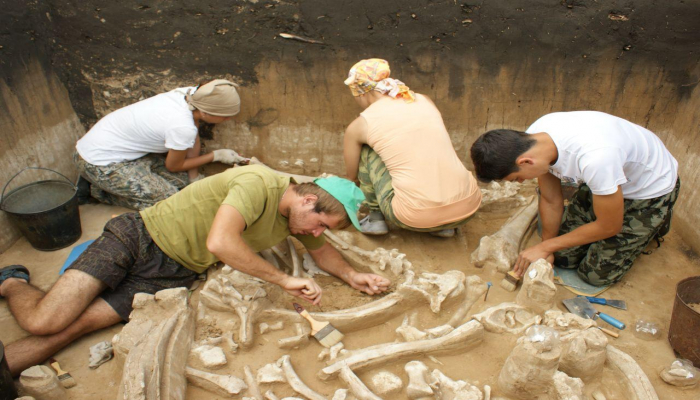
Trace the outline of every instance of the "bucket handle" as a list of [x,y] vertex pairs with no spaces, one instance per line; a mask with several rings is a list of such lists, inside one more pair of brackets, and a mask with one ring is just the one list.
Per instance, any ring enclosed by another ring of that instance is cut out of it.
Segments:
[[75,184],[68,178],[64,175],[54,170],[48,168],[40,167],[26,167],[20,171],[16,174],[8,181],[4,187],[1,195],[0,196],[0,207],[1,209],[4,202],[5,197],[5,193],[8,186],[17,176],[29,169],[38,170],[44,170],[55,173],[59,175],[65,179],[73,186],[76,191],[78,186]]

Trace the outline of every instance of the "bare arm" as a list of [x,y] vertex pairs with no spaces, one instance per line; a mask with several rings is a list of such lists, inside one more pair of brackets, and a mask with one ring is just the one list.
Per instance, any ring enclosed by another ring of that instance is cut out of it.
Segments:
[[319,304],[321,297],[321,288],[311,279],[294,278],[279,270],[252,251],[245,242],[241,236],[246,226],[245,220],[237,209],[225,204],[220,206],[215,217],[207,239],[207,249],[220,260],[233,268],[271,283],[279,285],[290,294],[306,299],[314,304]]
[[542,237],[543,241],[556,237],[558,233],[564,208],[562,191],[561,186],[561,181],[552,174],[548,173],[545,175],[538,177],[538,183],[540,190],[539,212],[542,223]]
[[522,274],[531,263],[541,258],[547,258],[555,252],[564,249],[591,243],[617,235],[622,229],[624,214],[624,200],[621,187],[618,186],[617,192],[610,195],[593,195],[593,206],[596,220],[581,226],[566,234],[545,240],[540,243],[521,252],[515,265],[514,269],[517,274]]
[[357,177],[361,150],[363,145],[367,143],[367,124],[365,119],[360,116],[353,121],[345,130],[343,154],[346,168],[346,178],[352,181],[357,181]]
[[213,153],[209,153],[199,156],[188,158],[188,154],[189,150],[171,150],[167,154],[165,164],[167,171],[173,172],[188,171],[198,167],[212,162],[214,158]]
[[321,269],[341,279],[347,283],[352,287],[371,295],[383,292],[388,288],[391,282],[387,279],[374,274],[360,273],[347,263],[336,249],[327,242],[321,248],[314,250],[308,250],[309,253]]

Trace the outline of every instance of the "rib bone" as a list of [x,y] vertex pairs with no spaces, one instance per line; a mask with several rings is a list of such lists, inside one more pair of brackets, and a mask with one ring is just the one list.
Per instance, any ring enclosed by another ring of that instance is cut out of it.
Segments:
[[366,386],[353,372],[351,369],[346,366],[341,368],[339,375],[341,379],[349,386],[350,390],[355,397],[359,400],[383,400],[376,395],[370,390]]
[[293,390],[311,400],[326,400],[326,398],[309,388],[299,377],[295,371],[291,363],[289,355],[284,355],[280,360],[282,368],[285,374],[288,383],[289,383]]
[[626,379],[625,383],[628,389],[628,394],[630,400],[658,400],[658,397],[651,383],[646,375],[634,359],[611,345],[607,345],[607,359],[611,366],[620,371]]
[[474,275],[466,278],[465,280],[466,292],[464,301],[456,311],[453,316],[449,321],[448,324],[454,327],[462,324],[467,316],[472,307],[476,302],[486,291],[488,287],[486,284],[480,277]]
[[232,397],[247,388],[246,383],[241,379],[231,375],[222,375],[205,372],[187,366],[186,371],[187,380],[194,385],[224,397]]

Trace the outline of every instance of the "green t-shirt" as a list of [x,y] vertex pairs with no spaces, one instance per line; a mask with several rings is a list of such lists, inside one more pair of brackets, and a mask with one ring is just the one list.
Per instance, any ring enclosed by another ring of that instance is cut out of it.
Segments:
[[[187,268],[198,273],[204,272],[208,267],[219,261],[206,247],[207,238],[217,212],[222,203],[232,206],[240,212],[247,224],[242,237],[251,249],[256,252],[269,248],[282,241],[291,234],[288,228],[288,219],[279,213],[278,208],[280,200],[290,183],[290,178],[282,176],[263,166],[247,166],[231,169],[192,184],[176,194],[142,211],[141,215],[148,231],[156,244],[169,256]],[[307,248],[313,250],[320,248],[325,242],[323,235],[317,238],[310,235],[294,235]]]

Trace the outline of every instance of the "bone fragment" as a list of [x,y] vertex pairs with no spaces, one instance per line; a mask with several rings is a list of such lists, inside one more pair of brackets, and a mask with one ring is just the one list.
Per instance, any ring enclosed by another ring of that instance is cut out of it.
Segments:
[[216,347],[205,345],[193,349],[192,352],[197,358],[202,365],[208,369],[217,369],[222,367],[227,364],[227,360],[225,355],[223,351],[220,347]]
[[484,385],[484,391],[483,389],[484,395],[484,400],[490,400],[491,398],[491,387],[488,385]]
[[265,392],[265,396],[264,394],[266,400],[279,400],[279,396],[278,398],[271,390],[269,390]]
[[329,240],[352,266],[358,270],[372,272],[379,275],[388,277],[389,279],[394,280],[399,277],[404,270],[412,268],[412,264],[405,258],[405,254],[399,252],[397,249],[387,250],[380,247],[372,251],[368,251],[348,243],[343,240],[337,235],[327,229],[324,233]]
[[519,194],[522,184],[515,182],[509,182],[505,181],[501,182],[492,181],[487,187],[481,189],[482,195],[482,202],[480,207],[480,211],[489,212],[507,212],[527,204],[528,199]]
[[607,359],[611,367],[620,371],[624,378],[623,380],[628,389],[628,400],[659,400],[656,392],[648,378],[641,368],[633,358],[611,345],[607,345]]
[[462,324],[465,320],[474,304],[482,297],[488,288],[487,284],[479,277],[475,275],[466,277],[465,282],[466,291],[464,301],[455,312],[449,321],[448,324],[454,327]]
[[223,337],[219,336],[217,337],[208,337],[200,341],[199,343],[200,347],[202,345],[215,346],[220,345],[223,341]]
[[553,377],[553,380],[555,392],[558,399],[574,400],[583,400],[587,397],[584,397],[583,390],[584,385],[582,380],[578,378],[573,378],[560,371],[556,371]]
[[302,277],[302,272],[301,261],[291,237],[287,237],[287,243],[289,247],[289,250],[292,261],[293,267],[292,276],[297,277]]
[[685,389],[695,387],[700,379],[700,370],[694,367],[690,361],[676,359],[668,366],[663,369],[659,374],[662,380],[668,384]]
[[423,355],[432,354],[454,354],[469,348],[483,340],[484,330],[482,325],[476,321],[469,321],[443,337],[403,343],[382,344],[350,352],[347,357],[321,370],[318,375],[320,379],[325,380],[337,376],[341,367],[346,365],[355,371],[371,368],[403,358],[419,354]]
[[337,389],[332,398],[332,400],[344,400],[348,399],[348,389]]
[[256,381],[250,366],[246,365],[244,367],[244,379],[247,386],[250,396],[257,400],[264,400],[262,395],[259,387]]
[[523,207],[510,218],[495,234],[481,238],[479,246],[471,255],[471,261],[475,266],[480,267],[494,268],[500,272],[504,273],[509,271],[517,258],[521,240],[527,231],[531,223],[536,217],[538,209],[538,202],[533,196],[528,200],[528,205]]
[[540,323],[542,319],[540,316],[534,314],[521,306],[514,303],[501,303],[501,304],[491,307],[480,313],[473,316],[474,319],[482,323],[485,329],[490,332],[499,333],[509,333],[518,335],[531,326]]
[[335,360],[344,348],[344,346],[343,342],[340,342],[336,344],[330,347],[330,360]]
[[278,347],[285,349],[295,349],[300,348],[306,346],[309,342],[309,332],[304,324],[300,323],[295,323],[295,328],[297,335],[291,337],[279,339],[278,342]]
[[281,367],[281,363],[279,362],[267,364],[261,368],[257,372],[257,380],[258,384],[275,383],[282,383],[286,382],[286,378],[283,371]]
[[591,396],[593,399],[594,400],[607,400],[606,396],[599,390],[595,390],[591,395]]
[[221,396],[230,397],[238,394],[247,388],[246,383],[241,379],[231,375],[223,375],[215,374],[187,367],[186,372],[187,379],[191,384]]
[[387,371],[380,371],[371,377],[371,382],[370,380],[372,390],[379,395],[384,395],[389,394],[396,393],[402,389],[403,385],[401,378],[394,374]]
[[293,390],[311,400],[326,400],[326,398],[309,388],[299,377],[295,371],[291,363],[289,355],[285,355],[280,359],[281,362],[281,366],[284,372],[287,382],[289,383]]
[[431,375],[432,381],[430,386],[434,390],[436,394],[435,398],[439,400],[483,400],[483,394],[478,388],[462,380],[455,381],[446,376],[440,370],[434,369]]
[[607,358],[606,352],[606,348],[608,341],[606,337],[599,329],[594,328],[590,328],[585,330],[575,331],[561,337],[562,345],[562,353],[559,366],[559,370],[565,373],[569,376],[579,378],[586,380],[599,375],[603,370],[605,362]]
[[452,297],[456,298],[464,292],[464,275],[461,271],[451,270],[443,274],[427,273],[423,273],[416,279],[413,278],[413,272],[409,270],[406,274],[406,282],[402,285],[410,290],[416,291],[421,294],[430,301],[430,307],[432,312],[439,313],[442,304],[448,297]]
[[381,398],[379,397],[366,387],[364,383],[355,375],[351,369],[346,366],[340,369],[339,377],[349,386],[350,390],[355,397],[359,400],[381,400]]
[[404,366],[409,379],[409,383],[406,390],[408,398],[413,400],[425,398],[433,396],[433,391],[428,381],[428,367],[423,363],[419,361],[411,361]]
[[395,331],[405,342],[409,342],[413,341],[426,339],[428,335],[426,332],[424,332],[413,326],[409,325],[409,320],[408,316],[405,316],[401,324]]
[[239,347],[239,345],[234,341],[233,336],[233,332],[229,335],[225,336],[229,349],[230,352],[235,354],[237,351]]
[[307,274],[312,277],[316,275],[330,276],[330,274],[323,270],[319,268],[309,253],[304,253],[302,257],[303,260],[302,265]]
[[268,332],[269,331],[275,331],[282,330],[284,327],[284,322],[282,321],[277,321],[277,322],[270,324],[264,322],[260,324],[259,325],[259,330],[260,334],[264,334]]
[[571,313],[567,313],[557,310],[549,310],[544,313],[543,325],[551,327],[560,332],[562,339],[567,333],[583,330],[597,326],[596,322],[593,320],[577,316]]
[[42,365],[39,365],[28,368],[21,373],[19,381],[22,389],[22,393],[39,399],[54,400],[68,400],[68,395],[66,390],[59,381],[56,375],[49,367]]
[[516,303],[540,315],[554,306],[554,300],[557,290],[553,278],[554,277],[552,265],[548,263],[545,259],[539,259],[530,265],[525,272],[522,285],[516,297]]
[[89,368],[94,369],[105,363],[113,358],[114,353],[113,348],[111,341],[104,341],[96,344],[90,347]]

